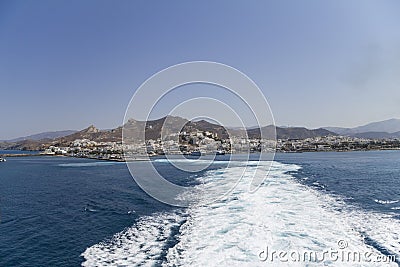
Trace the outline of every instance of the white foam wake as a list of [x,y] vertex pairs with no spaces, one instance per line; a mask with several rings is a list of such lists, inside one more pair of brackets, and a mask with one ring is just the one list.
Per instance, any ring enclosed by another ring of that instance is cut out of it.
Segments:
[[[334,210],[340,206],[332,197],[326,196],[298,183],[289,175],[284,172],[297,170],[299,166],[274,163],[269,177],[264,184],[256,193],[252,194],[247,191],[248,180],[252,177],[252,169],[246,172],[243,179],[231,195],[225,199],[209,206],[195,207],[189,210],[189,220],[181,227],[180,242],[174,247],[169,249],[165,266],[264,266],[272,262],[260,262],[259,253],[267,249],[278,251],[314,251],[322,254],[324,250],[339,250],[338,241],[343,240],[348,246],[346,251],[351,251],[363,253],[371,251],[374,255],[383,255],[378,251],[364,243],[360,230],[367,232],[371,237],[388,245],[392,250],[398,252],[399,246],[395,241],[398,237],[396,229],[399,224],[389,219],[382,221],[380,217],[369,217],[369,227],[362,225],[366,218],[360,214],[345,215],[341,212]],[[211,171],[208,176],[201,178],[208,181],[203,186],[210,190],[216,190],[218,186],[224,187],[224,179],[218,179],[217,171]],[[356,266],[382,266],[383,263],[368,263],[339,262],[331,260],[323,263],[329,266],[347,265]],[[313,262],[281,262],[275,259],[272,264],[277,266],[285,265],[312,266]],[[229,177],[237,175],[237,168],[230,168],[222,176]]]
[[[260,261],[259,256],[260,252],[266,249],[280,251],[309,251],[322,252],[330,249],[339,250],[338,241],[342,240],[347,244],[346,249],[355,252],[370,252],[374,255],[382,255],[376,248],[364,243],[364,236],[382,245],[391,252],[400,255],[400,237],[397,233],[400,228],[399,221],[381,215],[352,210],[344,210],[344,204],[330,196],[319,192],[300,184],[286,172],[299,170],[299,166],[283,164],[274,162],[269,176],[256,193],[249,193],[248,186],[257,165],[248,164],[248,168],[232,193],[215,203],[205,206],[192,206],[184,216],[176,213],[165,213],[143,218],[132,227],[114,236],[112,240],[95,245],[87,249],[82,255],[85,259],[84,266],[152,266],[156,265],[171,266],[262,266],[270,265],[277,266],[320,266],[311,262],[300,262]],[[192,197],[207,197],[207,192],[223,192],[242,175],[243,167],[233,167],[223,170],[214,170],[199,178],[202,183],[197,186],[201,195]],[[385,263],[348,262],[324,261],[325,266],[381,266]],[[173,228],[180,227],[177,242],[168,242]],[[269,168],[271,163],[267,162],[257,168]],[[395,262],[388,265],[396,266]]]
[[96,167],[110,165],[122,164],[126,164],[125,162],[107,161],[95,161],[91,162],[87,162],[73,163],[68,163],[58,164],[58,166],[63,167],[78,167],[76,168],[85,167]]
[[377,203],[382,204],[392,204],[397,203],[400,201],[398,200],[380,200],[377,199],[373,200]]
[[147,216],[140,219],[134,226],[114,235],[110,240],[100,243],[86,249],[82,255],[85,259],[81,266],[153,266],[161,261],[161,255],[173,228],[179,226],[182,222],[183,218],[179,214],[173,213],[158,213],[152,216]]

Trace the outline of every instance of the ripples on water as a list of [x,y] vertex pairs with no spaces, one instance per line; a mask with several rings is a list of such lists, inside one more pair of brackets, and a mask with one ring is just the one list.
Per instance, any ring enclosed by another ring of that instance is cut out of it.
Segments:
[[[400,220],[399,216],[400,184],[399,180],[400,152],[364,152],[360,153],[308,153],[292,155],[278,155],[268,178],[257,192],[252,194],[248,192],[248,183],[252,176],[254,165],[248,168],[243,178],[231,195],[207,206],[193,206],[187,209],[179,209],[160,204],[143,193],[132,181],[124,164],[68,159],[57,160],[45,159],[41,162],[28,163],[22,170],[8,169],[8,178],[1,180],[6,213],[1,228],[0,244],[2,251],[18,253],[7,257],[5,263],[19,263],[26,266],[34,266],[59,264],[76,266],[82,261],[84,266],[227,266],[264,266],[270,263],[258,260],[258,253],[266,248],[277,250],[322,251],[326,249],[337,249],[339,240],[347,241],[349,250],[362,252],[371,251],[377,255],[400,254]],[[163,172],[172,179],[181,179],[205,192],[226,187],[226,183],[240,175],[242,169],[236,165],[224,170],[217,166],[197,175],[189,175],[177,172],[162,160],[156,163]],[[326,261],[327,266],[337,266],[338,262]],[[364,262],[350,266],[367,266]],[[11,231],[16,235],[2,236]],[[368,266],[383,266],[371,262]],[[274,266],[288,263],[273,262]],[[48,166],[46,171],[40,171],[44,165]],[[23,162],[14,162],[19,168]],[[266,168],[270,165],[265,163],[261,168]],[[7,184],[13,186],[5,190]],[[4,246],[6,241],[12,246]],[[25,174],[29,168],[31,174]],[[34,198],[35,204],[29,203]],[[31,260],[33,264],[26,264]]]

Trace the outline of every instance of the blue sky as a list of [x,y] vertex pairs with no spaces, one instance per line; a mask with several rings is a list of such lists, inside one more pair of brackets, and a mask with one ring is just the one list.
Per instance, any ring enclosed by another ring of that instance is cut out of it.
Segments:
[[0,140],[50,130],[81,129],[93,124],[100,128],[112,128],[121,124],[127,106],[136,88],[150,76],[168,66],[192,60],[208,60],[228,64],[244,72],[259,85],[269,102],[278,125],[300,125],[309,127],[332,126],[352,126],[395,117],[400,118],[400,2],[392,1],[198,1],[0,1],[0,8],[0,128]]

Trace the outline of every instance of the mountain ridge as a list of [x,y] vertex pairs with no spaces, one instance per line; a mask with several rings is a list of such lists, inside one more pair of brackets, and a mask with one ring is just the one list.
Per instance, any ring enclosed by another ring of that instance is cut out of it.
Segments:
[[391,119],[381,121],[373,122],[363,125],[351,128],[339,127],[323,127],[323,128],[335,133],[342,135],[354,137],[368,138],[368,136],[379,139],[382,138],[396,138],[400,137],[400,119],[393,118]]
[[[192,132],[193,131],[212,132],[217,134],[218,138],[225,139],[232,135],[239,137],[244,137],[247,131],[249,138],[260,138],[263,132],[263,138],[274,139],[276,131],[277,138],[282,139],[292,138],[299,139],[327,135],[337,135],[325,129],[308,129],[303,127],[285,128],[278,127],[271,125],[262,127],[243,130],[227,128],[204,120],[196,121],[192,121],[179,117],[169,116],[150,121],[140,121],[132,119],[128,120],[124,125],[110,130],[99,130],[93,124],[80,131],[53,139],[31,140],[23,140],[10,143],[2,144],[3,148],[11,149],[34,150],[42,150],[51,145],[58,146],[68,146],[74,141],[78,139],[87,139],[98,142],[121,142],[123,131],[127,140],[131,137],[132,141],[147,140],[151,139],[154,140],[160,138],[162,134],[167,134],[176,133],[180,131]],[[144,133],[141,131],[145,129]]]
[[5,140],[1,140],[1,142],[16,142],[26,140],[37,140],[50,139],[54,139],[60,137],[66,136],[74,133],[78,131],[76,130],[61,130],[57,131],[51,131],[43,132],[26,136],[16,138]]
[[[163,134],[168,134],[181,131],[208,131],[217,133],[218,137],[223,139],[229,137],[229,133],[238,136],[245,136],[246,131],[249,138],[261,138],[261,132],[264,138],[274,139],[275,133],[278,139],[303,139],[324,136],[347,135],[353,137],[373,139],[390,138],[400,138],[400,130],[390,133],[379,130],[379,127],[390,131],[400,129],[400,119],[392,119],[379,122],[375,122],[352,128],[330,127],[325,127],[314,129],[309,129],[305,127],[282,127],[270,125],[259,128],[250,127],[245,129],[239,127],[226,128],[220,125],[214,124],[205,120],[195,121],[190,121],[180,117],[167,116],[156,120],[144,121],[130,119],[122,126],[108,130],[100,130],[92,125],[80,131],[61,131],[49,132],[33,135],[36,139],[16,138],[15,141],[0,141],[0,148],[14,149],[41,150],[50,145],[67,146],[76,139],[87,139],[99,142],[118,142],[122,141],[122,135],[125,130],[125,136],[133,136],[134,140],[155,139],[160,138],[162,128]],[[48,138],[50,133],[62,135],[54,138]],[[146,129],[145,133],[141,133],[142,129]],[[373,131],[361,132],[369,129]],[[39,139],[41,136],[46,138]],[[67,135],[63,134],[71,133]]]

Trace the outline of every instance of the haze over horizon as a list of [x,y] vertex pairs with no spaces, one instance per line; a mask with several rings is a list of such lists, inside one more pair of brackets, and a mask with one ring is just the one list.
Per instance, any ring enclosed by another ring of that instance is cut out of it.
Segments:
[[[135,90],[151,75],[169,66],[187,61],[204,60],[220,62],[236,68],[252,78],[262,90],[272,109],[276,125],[315,128],[331,126],[340,127],[354,127],[377,121],[400,117],[400,30],[400,1],[347,1],[325,2],[318,1],[296,2],[230,2],[226,1],[193,3],[182,2],[86,1],[44,1],[1,1],[0,6],[0,75],[1,100],[0,141],[42,132],[71,129],[80,130],[92,124],[101,129],[113,128],[122,124],[126,108]],[[224,93],[204,86],[195,90],[195,86],[173,97],[166,98],[155,117],[160,117],[175,104],[171,99],[182,102],[185,98],[213,92],[220,98],[226,98]]]

